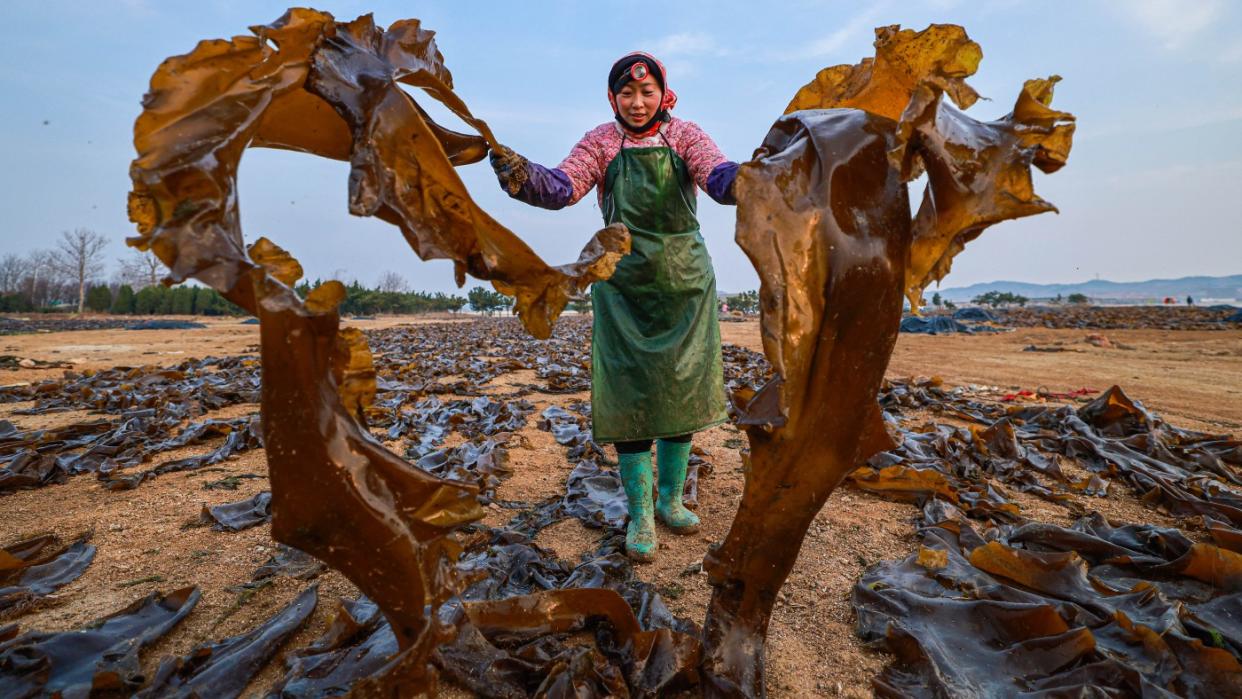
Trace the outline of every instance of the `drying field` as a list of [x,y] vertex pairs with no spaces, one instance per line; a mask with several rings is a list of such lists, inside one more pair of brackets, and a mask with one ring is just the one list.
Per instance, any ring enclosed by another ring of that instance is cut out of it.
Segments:
[[[1211,435],[1242,434],[1242,330],[1106,330],[1108,343],[1086,341],[1097,330],[1025,328],[995,335],[900,336],[881,403],[906,444],[864,468],[834,493],[810,530],[772,619],[767,652],[771,696],[872,696],[872,683],[895,658],[883,644],[886,590],[899,588],[927,570],[940,586],[960,575],[1000,575],[1010,600],[1039,597],[1086,610],[1096,639],[1085,649],[1081,634],[1049,627],[1038,636],[1067,635],[1058,671],[1073,666],[1080,682],[1127,681],[1112,650],[1127,643],[1117,625],[1144,621],[1155,602],[1133,603],[1116,623],[1114,607],[1089,595],[1118,595],[1125,581],[1155,579],[1161,598],[1191,612],[1151,612],[1186,632],[1168,632],[1166,652],[1183,670],[1163,669],[1176,693],[1208,695],[1238,679],[1226,665],[1242,643],[1237,546],[1242,448]],[[187,656],[196,646],[249,632],[286,608],[314,579],[320,601],[302,622],[305,603],[286,610],[284,628],[237,651],[252,673],[243,694],[263,694],[284,681],[286,696],[309,696],[316,686],[288,670],[291,658],[322,637],[357,591],[341,575],[289,557],[270,538],[264,498],[268,483],[256,426],[258,326],[226,319],[194,330],[81,330],[0,337],[1,355],[69,364],[72,369],[20,366],[0,373],[0,443],[10,467],[19,448],[78,457],[77,474],[58,473],[49,459],[31,473],[49,485],[7,489],[0,470],[0,547],[51,533],[61,548],[89,535],[72,553],[88,563],[77,578],[43,594],[8,594],[4,554],[0,554],[0,658],[6,638],[30,630],[57,632],[81,627],[151,594],[196,586],[202,597],[174,628],[149,643],[138,659],[147,681],[165,656]],[[549,345],[523,340],[513,320],[429,322],[415,318],[349,322],[368,333],[379,373],[380,399],[368,414],[373,433],[393,450],[437,473],[477,479],[489,494],[486,519],[466,539],[533,542],[540,559],[483,560],[495,594],[515,593],[563,582],[578,563],[616,551],[619,489],[609,467],[613,455],[589,442],[587,324],[567,317]],[[698,436],[697,510],[705,525],[697,535],[676,538],[663,531],[657,562],[625,570],[627,590],[656,591],[673,615],[700,623],[711,589],[699,567],[707,546],[725,537],[743,490],[745,435],[728,423]],[[989,659],[967,649],[989,645],[969,636],[934,635],[949,626],[930,605],[908,612],[931,630],[921,636],[962,651],[963,672],[1045,676],[1051,672],[1007,656],[982,671]],[[728,377],[734,384],[758,382],[763,373],[758,323],[722,323]],[[133,431],[135,448],[114,444],[91,451],[95,434],[121,435],[124,421],[146,415],[164,419],[159,430]],[[914,654],[884,676],[889,687],[910,687],[938,660]],[[1074,550],[1089,564],[1093,591],[1048,572]],[[1000,623],[972,606],[972,624],[1031,626],[1031,620]],[[1071,434],[1065,426],[1079,419],[1095,431]],[[1024,536],[1043,545],[1033,555],[1019,545]],[[1151,466],[1162,453],[1180,472]],[[1115,384],[1125,390],[1093,402]],[[1023,638],[992,639],[998,648]],[[1125,529],[1128,524],[1181,529]],[[865,639],[856,632],[861,607]],[[125,372],[114,367],[168,368]]]

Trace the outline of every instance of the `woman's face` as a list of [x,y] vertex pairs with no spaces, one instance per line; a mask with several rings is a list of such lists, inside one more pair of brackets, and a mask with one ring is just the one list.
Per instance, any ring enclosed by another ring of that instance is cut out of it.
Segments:
[[662,92],[653,76],[649,73],[641,80],[631,80],[616,96],[618,112],[626,123],[636,128],[641,126],[651,119],[657,112],[662,98]]

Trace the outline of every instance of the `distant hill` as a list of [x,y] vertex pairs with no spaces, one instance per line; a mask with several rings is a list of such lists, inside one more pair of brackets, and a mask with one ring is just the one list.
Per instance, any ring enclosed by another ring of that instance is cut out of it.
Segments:
[[988,291],[1010,292],[1034,299],[1043,299],[1080,293],[1099,301],[1111,300],[1125,302],[1158,301],[1165,297],[1174,297],[1181,303],[1188,294],[1198,303],[1201,299],[1242,300],[1242,274],[1220,277],[1193,276],[1176,279],[1159,279],[1135,282],[1117,282],[1098,280],[1069,284],[1037,284],[1013,281],[1000,281],[943,289],[929,287],[925,293],[926,298],[938,291],[944,300],[967,301]]

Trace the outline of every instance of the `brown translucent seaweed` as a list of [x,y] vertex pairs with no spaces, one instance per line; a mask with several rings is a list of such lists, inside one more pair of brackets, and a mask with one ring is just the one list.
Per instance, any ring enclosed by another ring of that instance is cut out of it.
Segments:
[[[742,503],[727,537],[703,561],[714,590],[705,626],[705,691],[712,695],[763,695],[764,639],[773,604],[796,558],[808,526],[831,492],[854,467],[892,444],[875,401],[896,337],[904,292],[917,298],[925,284],[947,272],[949,260],[989,224],[1051,209],[1030,190],[1030,164],[1052,169],[1067,155],[1072,117],[1047,109],[1053,80],[1027,82],[1011,115],[991,123],[975,122],[943,101],[946,92],[964,109],[977,97],[962,81],[976,69],[981,53],[960,27],[934,25],[923,32],[877,29],[876,60],[826,70],[796,96],[786,115],[775,123],[753,160],[739,169],[737,240],[759,271],[763,345],[776,376],[753,396],[745,396],[738,423],[746,427],[751,449]],[[905,185],[922,167],[928,172],[928,185],[917,217],[911,222]]]
[[[875,681],[876,694],[883,697],[1049,695],[1078,694],[1085,688],[1107,688],[1106,696],[1235,696],[1242,690],[1241,557],[1226,545],[1242,516],[1236,486],[1242,461],[1237,439],[1174,428],[1114,386],[1080,407],[1039,404],[1018,407],[972,398],[973,389],[946,389],[934,381],[887,383],[880,403],[900,432],[901,446],[877,455],[849,477],[859,487],[918,504],[922,509],[921,547],[904,561],[873,565],[853,589],[859,636],[896,656]],[[1082,510],[1066,493],[1104,497],[1113,478],[1128,483],[1148,507],[1199,516],[1220,546],[1193,541],[1177,529],[1141,524],[1115,524],[1095,512],[1080,516],[1068,527],[1028,520],[1006,489],[1024,490],[1081,515]],[[906,409],[954,417],[969,427],[927,424],[907,430],[901,412]],[[1060,459],[1072,458],[1090,477],[1070,477]]]
[[[468,599],[455,621],[436,611],[459,592],[455,530],[481,517],[479,489],[488,487],[486,467],[466,482],[441,478],[390,453],[365,430],[365,421],[379,413],[374,359],[360,334],[342,333],[336,311],[344,290],[333,281],[300,298],[291,289],[301,270],[291,255],[264,238],[246,249],[238,226],[236,167],[247,146],[279,147],[350,161],[349,210],[396,224],[419,257],[453,259],[460,283],[468,272],[516,298],[516,309],[530,333],[545,339],[566,300],[594,281],[607,278],[630,244],[622,227],[600,230],[575,264],[552,268],[475,205],[452,167],[478,161],[497,141],[457,96],[430,33],[412,19],[379,29],[368,15],[344,24],[323,13],[298,8],[248,37],[202,42],[192,53],[168,59],[156,72],[136,126],[130,212],[141,233],[130,244],[156,252],[176,280],[197,277],[261,320],[263,437],[271,473],[273,536],[342,570],[384,614],[399,651],[375,673],[352,686],[358,695],[434,692],[433,650],[453,646],[463,659],[500,659],[487,634],[558,634],[603,620],[596,646],[554,656],[541,691],[550,694],[659,693],[696,682],[700,657],[707,694],[763,695],[764,639],[771,610],[812,518],[850,469],[893,445],[875,400],[897,332],[902,299],[944,275],[954,254],[991,223],[1052,209],[1030,190],[1030,164],[1050,171],[1065,161],[1072,118],[1047,107],[1054,79],[1028,82],[1012,114],[993,123],[976,122],[944,102],[944,92],[965,109],[977,96],[964,82],[982,55],[959,27],[934,26],[923,32],[880,29],[875,61],[826,71],[801,92],[739,174],[737,239],[761,275],[762,333],[773,378],[755,393],[759,371],[738,382],[737,415],[752,443],[745,493],[729,535],[703,562],[714,588],[701,645],[687,630],[644,626],[617,590],[563,588],[496,600]],[[557,509],[607,521],[617,499],[612,477],[590,458],[597,446],[575,426],[549,415],[549,425],[583,472]],[[436,126],[399,83],[423,89],[480,133],[475,137]],[[926,171],[929,189],[917,217],[911,218],[905,182]],[[436,438],[415,447],[426,459]],[[457,474],[446,454],[441,472]],[[580,390],[584,376],[563,382]]]
[[[446,534],[482,516],[474,486],[429,475],[387,451],[360,425],[376,389],[370,358],[360,335],[340,332],[336,309],[344,290],[334,281],[317,288],[303,301],[290,289],[301,269],[289,253],[264,238],[245,248],[238,222],[236,176],[241,153],[249,146],[280,147],[350,161],[349,210],[396,224],[419,257],[453,259],[460,283],[469,272],[515,297],[515,309],[532,335],[545,338],[568,299],[596,280],[607,278],[629,247],[628,231],[615,225],[598,232],[575,263],[557,268],[546,265],[523,242],[476,206],[452,168],[481,159],[496,140],[451,90],[452,81],[429,33],[415,20],[398,22],[384,31],[368,16],[340,24],[324,13],[296,8],[273,24],[253,28],[255,36],[203,42],[190,54],[169,59],[156,71],[135,128],[136,159],[131,167],[130,213],[141,235],[128,241],[137,248],[152,250],[170,269],[173,282],[195,276],[261,320],[263,429],[272,486],[273,536],[340,569],[382,609],[402,650],[379,677],[363,680],[356,691],[406,694],[434,690],[435,675],[428,653],[453,634],[428,611],[451,596],[456,547]],[[398,83],[422,88],[479,131],[481,136],[460,135],[436,126]]]
[[[266,269],[270,279],[286,282],[301,270],[287,254],[264,240],[244,251],[238,218],[235,178],[242,151],[250,145],[289,149],[350,161],[349,200],[351,213],[378,217],[397,226],[422,259],[452,259],[461,283],[466,273],[493,281],[498,290],[516,297],[515,308],[533,334],[544,338],[567,301],[592,282],[610,276],[617,260],[629,250],[628,233],[620,225],[603,229],[590,241],[578,262],[557,268],[546,265],[519,239],[476,206],[452,167],[480,160],[486,153],[490,133],[451,90],[452,80],[431,36],[416,20],[399,21],[383,31],[366,15],[346,24],[315,10],[295,9],[271,25],[253,27],[254,36],[202,42],[192,53],[167,59],[156,72],[135,127],[137,158],[131,167],[130,214],[142,235],[130,244],[153,252],[168,265],[173,281],[195,276],[253,313],[262,295],[256,269]],[[436,126],[399,85],[419,86],[485,135],[461,135]],[[307,300],[308,309],[327,313],[330,302],[317,305]]]

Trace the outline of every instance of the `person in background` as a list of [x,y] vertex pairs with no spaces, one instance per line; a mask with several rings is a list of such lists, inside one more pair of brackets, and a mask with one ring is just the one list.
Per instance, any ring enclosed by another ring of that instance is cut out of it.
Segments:
[[[614,62],[607,77],[607,95],[614,119],[587,132],[555,169],[536,164],[503,146],[489,155],[501,185],[515,200],[554,210],[576,203],[595,188],[605,224],[624,223],[632,233],[632,252],[620,261],[611,279],[592,285],[592,430],[596,442],[615,444],[628,504],[627,555],[638,561],[652,561],[657,547],[655,516],[674,533],[687,534],[699,530],[699,518],[681,502],[693,434],[727,420],[714,272],[696,217],[696,189],[701,189],[720,204],[735,204],[733,185],[739,164],[726,159],[699,126],[670,115],[678,100],[669,85],[664,66],[650,54],[635,51]],[[657,500],[652,512],[653,470],[651,448],[655,441],[658,471]]]

